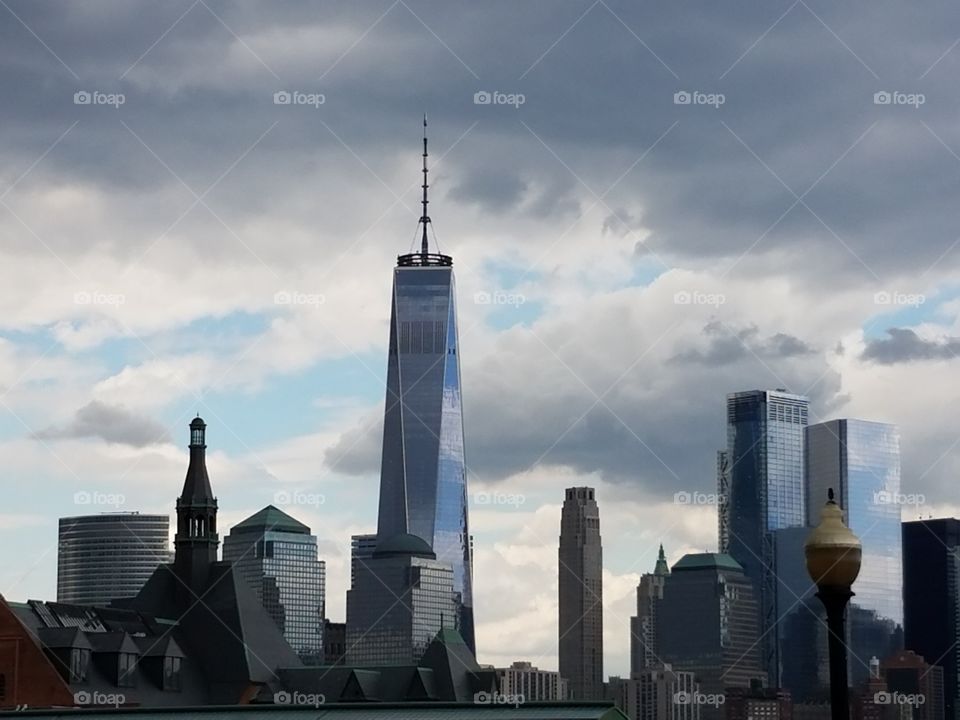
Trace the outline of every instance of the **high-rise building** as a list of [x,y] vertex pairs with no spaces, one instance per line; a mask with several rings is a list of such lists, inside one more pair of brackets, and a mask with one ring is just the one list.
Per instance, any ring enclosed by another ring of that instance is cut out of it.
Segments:
[[358,565],[354,585],[347,593],[346,644],[346,662],[350,665],[389,665],[418,663],[432,640],[444,628],[455,629],[458,608],[453,590],[453,571],[448,563],[440,562],[426,541],[415,535],[403,533],[379,542],[375,551],[367,561]]
[[615,699],[617,707],[631,720],[699,720],[701,706],[697,701],[699,694],[699,686],[693,673],[675,670],[668,664],[659,664],[649,666],[642,670],[619,682]]
[[656,632],[657,608],[663,597],[663,586],[669,571],[662,544],[659,549],[658,557],[653,573],[642,574],[637,590],[637,615],[630,618],[631,638],[630,653],[631,677],[640,670],[660,664]]
[[559,545],[559,672],[568,681],[571,700],[600,700],[604,699],[603,653],[602,556],[599,511],[593,487],[575,487],[567,489],[562,509]]
[[529,662],[518,661],[511,664],[510,668],[500,668],[496,670],[500,683],[500,691],[501,695],[522,696],[525,702],[534,701],[561,701],[567,699],[567,682],[555,671],[540,670]]
[[717,490],[718,536],[718,553],[729,553],[730,535],[730,470],[727,451],[721,449],[717,454],[716,470]]
[[806,466],[809,514],[808,525],[816,525],[819,521],[817,510],[821,507],[829,488],[833,488],[847,524],[860,539],[863,548],[860,573],[852,589],[855,594],[847,611],[849,674],[852,685],[858,685],[868,678],[870,657],[884,658],[902,648],[903,590],[899,432],[894,425],[854,419],[839,419],[810,426],[806,429]]
[[405,532],[421,538],[431,546],[439,561],[452,566],[457,605],[456,627],[475,653],[472,587],[472,560],[469,535],[455,285],[451,256],[429,252],[427,233],[431,221],[427,211],[427,145],[424,137],[422,238],[420,251],[399,256],[393,279],[378,523],[379,543]]
[[60,518],[59,523],[59,538],[57,584],[57,601],[64,603],[90,605],[107,605],[113,600],[135,596],[159,565],[169,562],[171,557],[169,542],[169,516],[125,512]]
[[804,429],[808,423],[809,399],[779,389],[737,392],[727,396],[727,453],[729,489],[729,554],[741,565],[753,584],[760,615],[761,641],[764,665],[770,676],[776,677],[777,619],[775,606],[778,581],[772,570],[774,563],[773,530],[804,525],[806,520],[806,501],[804,463]]
[[[741,567],[730,555],[703,553],[685,555],[672,568],[664,583],[663,598],[658,611],[657,634],[661,658],[675,669],[694,673],[704,694],[720,697],[728,687],[749,687],[754,680],[765,684],[766,676],[759,646],[760,636],[752,584]],[[701,715],[711,720],[722,716],[722,704],[702,706]]]
[[358,568],[370,558],[376,548],[378,535],[374,533],[372,534],[360,534],[351,536],[351,588],[354,584]]
[[960,520],[952,517],[905,522],[902,526],[904,572],[904,617],[905,647],[943,669],[945,717],[949,720],[956,720],[960,715],[960,689],[957,684],[960,673]]
[[317,539],[307,526],[272,505],[261,510],[233,527],[223,542],[223,560],[232,564],[249,585],[283,634],[288,643],[305,663],[322,664],[324,660],[323,632],[325,609],[325,563],[318,559]]
[[324,644],[324,665],[344,665],[346,661],[346,624],[330,622],[329,619],[325,619],[324,624],[323,638]]
[[945,720],[944,697],[943,668],[931,665],[922,657],[911,651],[901,651],[880,662],[880,671],[886,683],[887,696],[882,698],[892,704],[900,704],[900,698],[905,698],[908,705],[915,708],[913,715],[914,720]]

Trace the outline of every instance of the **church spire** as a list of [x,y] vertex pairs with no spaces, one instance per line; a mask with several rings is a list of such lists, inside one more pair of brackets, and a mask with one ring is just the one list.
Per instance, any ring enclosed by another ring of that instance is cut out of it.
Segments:
[[427,160],[428,156],[427,143],[427,117],[424,113],[423,120],[424,135],[423,138],[423,164],[422,171],[423,175],[422,194],[422,214],[420,221],[422,228],[421,255],[426,256],[428,253],[428,233],[427,226],[431,222],[428,212],[428,173]]
[[[175,547],[174,570],[184,585],[195,595],[202,594],[207,581],[211,564],[217,561],[217,549],[219,545],[217,530],[217,500],[213,495],[205,462],[205,422],[198,415],[190,424],[189,463],[181,494],[176,503],[177,519],[177,530],[174,542]],[[184,593],[185,600],[189,600],[189,593]]]

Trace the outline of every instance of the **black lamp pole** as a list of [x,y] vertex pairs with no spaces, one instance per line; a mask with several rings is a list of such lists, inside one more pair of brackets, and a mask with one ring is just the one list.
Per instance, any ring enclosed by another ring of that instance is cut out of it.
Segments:
[[825,607],[827,616],[831,711],[831,720],[849,720],[847,649],[845,638],[845,610],[850,599],[854,594],[849,589],[821,587],[816,594]]

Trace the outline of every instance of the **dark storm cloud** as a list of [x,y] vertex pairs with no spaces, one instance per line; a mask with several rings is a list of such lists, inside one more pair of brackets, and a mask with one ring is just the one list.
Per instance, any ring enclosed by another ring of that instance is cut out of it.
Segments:
[[507,172],[502,168],[490,168],[470,172],[450,190],[449,197],[464,204],[476,203],[486,210],[497,212],[513,208],[522,200],[527,186],[520,178]]
[[891,328],[887,330],[887,337],[869,341],[861,355],[862,359],[885,365],[889,365],[927,360],[952,360],[960,356],[960,338],[947,336],[937,340],[926,340],[921,338],[910,328]]
[[155,420],[135,413],[125,408],[95,401],[91,402],[78,409],[72,419],[64,425],[51,427],[34,433],[38,439],[99,438],[109,443],[124,444],[139,448],[168,441],[169,437],[166,428]]
[[807,355],[814,351],[806,342],[780,331],[764,339],[757,327],[736,328],[730,327],[720,322],[714,321],[705,326],[702,333],[707,340],[705,347],[688,349],[677,354],[673,359],[683,362],[689,362],[712,366],[725,365],[752,356],[761,359],[775,360]]

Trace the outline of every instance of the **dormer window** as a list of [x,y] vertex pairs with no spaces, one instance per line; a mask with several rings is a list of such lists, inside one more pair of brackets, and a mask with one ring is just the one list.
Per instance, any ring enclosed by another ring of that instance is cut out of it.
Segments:
[[81,682],[86,682],[90,658],[90,650],[87,648],[72,648],[70,654],[70,683]]
[[163,658],[163,670],[162,689],[169,691],[181,691],[181,665],[182,661],[180,657],[174,657],[168,656]]
[[136,667],[136,655],[132,653],[119,653],[118,660],[118,687],[134,687],[136,684],[136,677],[135,673]]

